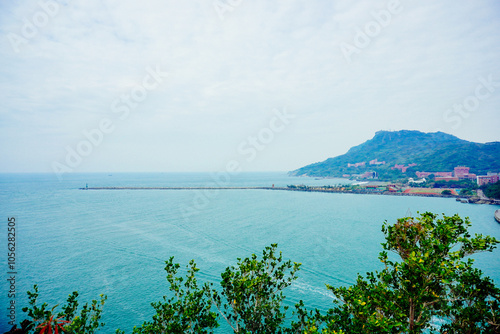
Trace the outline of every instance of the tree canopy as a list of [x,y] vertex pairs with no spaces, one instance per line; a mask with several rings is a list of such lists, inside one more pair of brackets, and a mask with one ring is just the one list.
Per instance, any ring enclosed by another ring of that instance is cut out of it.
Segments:
[[[292,311],[282,304],[285,298],[284,290],[296,280],[301,264],[284,259],[276,244],[266,247],[260,257],[254,254],[244,259],[238,258],[236,265],[228,267],[221,275],[220,287],[209,283],[199,284],[196,275],[199,270],[193,260],[187,265],[185,277],[179,273],[180,265],[175,263],[172,256],[166,263],[168,293],[161,301],[152,303],[155,313],[150,320],[133,329],[132,333],[211,333],[225,321],[234,333],[307,333],[311,334],[374,333],[500,333],[500,289],[475,266],[470,256],[479,252],[491,252],[499,242],[495,238],[478,234],[472,236],[469,232],[471,222],[458,216],[440,216],[427,212],[417,217],[405,217],[392,224],[385,222],[382,227],[385,238],[379,258],[383,265],[383,270],[359,275],[353,285],[336,287],[332,285],[325,286],[335,297],[332,307],[325,314],[316,309],[308,309],[301,300]],[[75,291],[58,313],[55,305],[50,311],[47,304],[37,305],[38,289],[36,285],[33,292],[29,292],[29,306],[24,309],[29,319],[23,322],[21,333],[93,333],[103,326],[100,319],[105,297],[84,306],[77,317],[78,295]],[[118,329],[116,333],[126,333]]]
[[481,188],[486,196],[490,198],[500,199],[500,181],[497,182],[492,184],[487,184],[483,186],[481,186]]

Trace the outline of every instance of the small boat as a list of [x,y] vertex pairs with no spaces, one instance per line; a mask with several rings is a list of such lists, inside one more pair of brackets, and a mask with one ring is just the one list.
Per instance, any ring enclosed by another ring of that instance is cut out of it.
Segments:
[[498,223],[500,223],[500,209],[498,210],[496,210],[495,213],[495,218]]

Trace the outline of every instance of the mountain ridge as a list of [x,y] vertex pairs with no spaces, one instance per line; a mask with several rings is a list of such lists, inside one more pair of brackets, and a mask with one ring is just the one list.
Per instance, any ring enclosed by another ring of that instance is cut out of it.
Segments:
[[[455,166],[465,166],[470,167],[470,172],[479,175],[485,174],[489,171],[500,172],[500,142],[477,143],[464,140],[450,134],[439,132],[426,133],[415,130],[402,130],[398,131],[377,131],[373,138],[359,145],[350,148],[347,153],[305,166],[290,172],[290,175],[301,176],[332,177],[341,177],[345,175],[360,174],[368,172],[376,172],[381,179],[389,179],[409,177],[415,177],[415,171],[440,172],[451,172]],[[406,166],[406,173],[392,169],[396,164]],[[348,165],[365,162],[365,165],[354,167]],[[377,163],[384,162],[386,164],[369,164],[376,159]]]

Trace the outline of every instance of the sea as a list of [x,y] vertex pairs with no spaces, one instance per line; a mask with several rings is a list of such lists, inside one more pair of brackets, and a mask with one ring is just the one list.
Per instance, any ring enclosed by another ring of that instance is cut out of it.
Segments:
[[[409,197],[248,189],[192,190],[80,190],[86,187],[282,187],[289,185],[331,185],[351,182],[346,180],[288,176],[285,172],[231,174],[223,173],[106,173],[68,174],[60,181],[54,174],[0,174],[0,209],[2,222],[0,229],[0,333],[9,330],[12,316],[18,324],[26,316],[22,309],[28,301],[26,292],[38,284],[40,301],[60,308],[72,291],[78,291],[80,304],[99,298],[100,293],[107,295],[102,321],[106,324],[100,333],[114,333],[118,327],[128,333],[155,314],[151,304],[169,294],[164,262],[171,257],[184,268],[193,258],[199,269],[198,282],[219,284],[221,271],[253,253],[260,255],[265,247],[275,242],[285,258],[302,264],[298,279],[285,291],[285,304],[291,306],[302,299],[308,308],[326,310],[332,305],[333,297],[325,285],[340,286],[354,284],[357,275],[383,268],[378,257],[384,237],[380,229],[385,220],[392,223],[400,218],[428,211],[448,215],[458,214],[471,219],[473,232],[500,238],[500,225],[494,219],[494,212],[499,206],[464,204],[448,198]],[[496,282],[500,282],[500,249],[490,253],[481,253],[474,256],[476,265]],[[15,248],[13,252],[8,251],[8,226],[15,228]],[[228,327],[223,325],[217,332],[229,333]]]

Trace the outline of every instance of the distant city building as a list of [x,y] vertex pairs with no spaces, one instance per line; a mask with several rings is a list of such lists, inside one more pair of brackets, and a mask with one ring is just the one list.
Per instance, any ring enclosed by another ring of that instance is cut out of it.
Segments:
[[470,168],[468,167],[463,166],[459,166],[454,168],[454,176],[458,178],[468,178],[468,176]]
[[408,168],[416,166],[418,164],[412,163],[407,166],[406,166],[403,164],[396,164],[392,167],[390,168],[393,170],[398,169],[402,171],[404,173],[406,172]]
[[372,160],[368,163],[371,165],[382,165],[386,163],[387,162],[383,161],[379,162],[378,159],[373,159],[375,160]]
[[433,173],[436,181],[456,181],[468,179],[471,180],[477,180],[477,184],[480,186],[485,184],[498,182],[500,178],[500,173],[489,172],[485,175],[478,176],[474,173],[470,173],[470,168],[465,166],[456,166],[453,172],[421,172],[417,171],[416,175],[421,178],[423,177],[427,177]]
[[404,173],[405,173],[409,166],[405,166],[404,164],[402,165],[396,164],[392,167],[390,168],[393,170],[398,169],[402,171]]
[[359,162],[354,164],[348,163],[348,167],[364,167],[366,163],[367,162]]
[[449,177],[453,177],[453,172],[421,172],[417,171],[416,174],[419,178],[427,177],[432,174],[436,177],[444,177],[442,178]]
[[[374,179],[378,178],[378,174],[377,172],[369,171],[362,174],[353,174],[349,176],[354,177],[360,179]],[[348,174],[343,174],[346,175],[350,175]]]
[[458,177],[448,176],[437,176],[436,178],[435,176],[435,181],[459,181],[459,178]]
[[409,178],[408,182],[411,183],[419,184],[427,182],[426,181],[426,179],[424,178],[417,180],[412,179],[414,178]]
[[471,173],[469,172],[470,168],[468,167],[463,166],[459,166],[454,168],[454,176],[459,178],[460,179],[469,179],[474,180],[477,178],[476,174]]
[[491,183],[495,183],[499,181],[500,180],[500,176],[496,173],[488,173],[488,175],[485,175],[477,176],[477,182],[478,186],[480,186]]
[[365,178],[377,178],[378,176],[377,172],[366,172],[360,177]]

